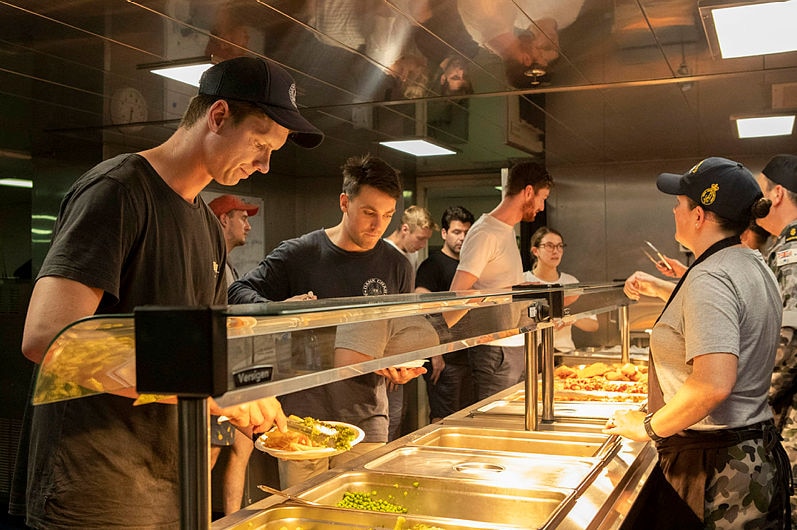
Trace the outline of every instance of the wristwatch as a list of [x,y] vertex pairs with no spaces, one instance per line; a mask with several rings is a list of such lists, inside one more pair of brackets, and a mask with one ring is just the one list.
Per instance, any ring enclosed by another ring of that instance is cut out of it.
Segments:
[[653,429],[650,423],[654,413],[649,413],[644,417],[643,423],[645,430],[648,436],[655,442],[659,442],[664,440],[665,438],[658,435]]

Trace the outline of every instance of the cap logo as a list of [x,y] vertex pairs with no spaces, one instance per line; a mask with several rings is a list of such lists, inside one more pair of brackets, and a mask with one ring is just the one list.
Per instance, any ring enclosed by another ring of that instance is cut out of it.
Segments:
[[702,204],[708,206],[715,202],[716,198],[716,194],[719,189],[719,185],[715,183],[710,186],[710,187],[705,189],[700,196],[700,200]]
[[289,98],[294,108],[298,107],[297,106],[296,101],[296,87],[295,83],[292,83],[289,88],[288,93]]

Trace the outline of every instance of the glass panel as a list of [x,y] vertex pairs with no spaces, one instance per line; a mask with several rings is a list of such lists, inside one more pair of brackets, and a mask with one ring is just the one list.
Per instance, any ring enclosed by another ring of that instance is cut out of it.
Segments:
[[[434,293],[326,299],[304,302],[280,302],[231,306],[227,310],[227,343],[228,347],[227,394],[217,399],[221,405],[229,405],[268,395],[279,395],[413,361],[552,325],[547,317],[570,319],[611,310],[627,302],[619,285],[598,285],[576,284],[563,288],[524,286],[514,290]],[[137,397],[136,404],[173,400],[173,396],[136,395],[135,322],[133,315],[102,315],[78,321],[67,328],[53,341],[41,366],[34,395],[34,405],[109,392]],[[363,362],[345,354],[344,349],[364,353],[375,358]],[[573,306],[563,309],[555,303],[557,293]]]

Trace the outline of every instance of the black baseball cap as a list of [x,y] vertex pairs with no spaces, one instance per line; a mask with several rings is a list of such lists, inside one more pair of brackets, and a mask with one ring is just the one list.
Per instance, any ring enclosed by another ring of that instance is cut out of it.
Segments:
[[752,173],[740,163],[720,157],[709,157],[698,163],[683,175],[663,173],[657,177],[657,186],[660,191],[672,195],[682,195],[687,196],[703,208],[731,221],[749,219],[751,206],[763,195]]
[[199,94],[214,96],[225,99],[244,101],[256,104],[272,119],[280,125],[292,131],[288,138],[301,147],[310,148],[318,146],[324,138],[323,133],[309,122],[299,113],[296,103],[296,85],[289,73],[272,61],[251,57],[239,57],[218,63],[204,72],[200,80]]
[[788,154],[781,154],[773,156],[762,171],[762,172],[768,179],[792,192],[797,192],[797,156]]

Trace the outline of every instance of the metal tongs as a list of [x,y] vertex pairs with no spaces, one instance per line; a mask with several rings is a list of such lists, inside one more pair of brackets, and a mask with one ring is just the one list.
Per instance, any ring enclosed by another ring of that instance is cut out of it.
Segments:
[[662,253],[649,241],[645,240],[644,242],[647,246],[659,259],[655,259],[648,251],[645,247],[642,247],[642,250],[645,254],[655,265],[659,266],[663,266],[669,270],[669,271],[674,272],[673,268],[667,261]]
[[261,490],[268,493],[284,497],[288,500],[296,502],[313,506],[320,506],[321,504],[288,494],[278,489],[262,484],[256,486]]
[[316,445],[320,447],[326,447],[335,448],[338,440],[339,432],[334,426],[321,422],[315,421],[309,425],[299,417],[291,414],[287,419],[287,423],[288,429],[304,434]]
[[[337,443],[340,432],[332,425],[325,423],[316,421],[309,425],[305,423],[303,419],[291,414],[287,419],[287,429],[304,434],[316,445],[320,447],[324,447],[335,448]],[[217,422],[220,424],[229,420],[228,416],[219,416]],[[257,440],[263,433],[252,433],[253,440]]]

